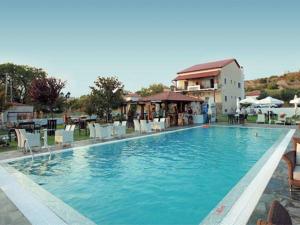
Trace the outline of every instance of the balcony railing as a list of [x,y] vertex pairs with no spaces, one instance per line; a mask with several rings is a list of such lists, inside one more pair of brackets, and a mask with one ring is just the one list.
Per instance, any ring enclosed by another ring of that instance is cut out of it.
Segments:
[[195,85],[191,86],[188,86],[187,89],[189,91],[196,91],[201,89],[201,86],[199,85]]

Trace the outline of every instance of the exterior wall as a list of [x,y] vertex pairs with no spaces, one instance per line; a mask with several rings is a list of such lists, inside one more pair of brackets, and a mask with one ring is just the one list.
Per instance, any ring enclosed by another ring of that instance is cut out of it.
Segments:
[[[227,65],[228,66],[223,67],[221,71],[219,84],[221,85],[222,109],[222,113],[228,113],[232,111],[236,112],[236,99],[238,98],[243,99],[244,97],[244,75],[242,69],[241,69],[237,66],[235,62],[233,62]],[[238,85],[240,82],[240,88]],[[227,102],[225,99],[227,96]],[[225,84],[225,80],[226,78],[226,82]]]

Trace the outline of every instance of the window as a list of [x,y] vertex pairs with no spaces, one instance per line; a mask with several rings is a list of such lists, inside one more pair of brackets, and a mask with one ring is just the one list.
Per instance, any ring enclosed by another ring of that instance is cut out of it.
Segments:
[[238,82],[238,88],[241,88],[241,84],[242,83]]
[[226,84],[226,78],[224,78],[224,84]]
[[214,79],[210,79],[210,88],[214,88]]
[[196,85],[199,85],[199,82],[196,82]]
[[233,97],[234,96],[231,96],[231,100]]
[[223,110],[226,112],[224,113],[227,113],[227,109]]
[[225,96],[225,102],[227,102],[227,96]]
[[231,85],[233,83],[231,79]]

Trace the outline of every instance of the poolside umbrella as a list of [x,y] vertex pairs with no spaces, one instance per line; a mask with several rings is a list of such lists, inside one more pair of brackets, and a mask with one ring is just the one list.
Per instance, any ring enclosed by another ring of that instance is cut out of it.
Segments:
[[240,101],[238,97],[236,100],[237,107],[236,112],[237,113],[239,114],[240,112]]
[[240,101],[240,104],[245,104],[250,105],[258,103],[257,102],[257,100],[255,98],[249,97],[247,98],[246,98]]
[[300,98],[297,97],[297,95],[295,95],[293,100],[290,101],[291,104],[294,104],[295,108],[295,117],[297,114],[298,108],[298,104],[300,104]]
[[[269,113],[270,111],[271,105],[275,105],[274,104],[278,105],[282,105],[284,102],[278,99],[273,98],[269,96],[265,98],[257,101],[257,104],[261,104],[268,105],[269,107]],[[269,123],[271,123],[270,118],[270,112],[269,115]]]

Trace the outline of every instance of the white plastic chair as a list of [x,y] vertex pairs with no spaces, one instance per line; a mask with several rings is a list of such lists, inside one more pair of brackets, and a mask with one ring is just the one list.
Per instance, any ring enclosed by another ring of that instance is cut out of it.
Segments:
[[100,124],[96,123],[94,124],[95,128],[95,134],[96,138],[104,139],[105,138],[109,135],[107,135],[107,131],[106,127],[100,126]]
[[55,131],[55,143],[63,145],[68,144],[72,144],[74,141],[74,135],[75,125],[67,125],[65,130],[61,129]]
[[41,133],[29,133],[24,130],[26,129],[19,129],[20,139],[21,143],[21,147],[22,145],[25,151],[27,151],[29,150],[32,154],[32,148],[39,147],[41,147],[40,134]]
[[88,127],[90,135],[90,138],[96,138],[95,129],[94,125],[92,123],[88,123]]
[[160,130],[160,131],[165,129],[165,118],[161,118],[160,120],[160,122],[158,118],[155,118],[153,124],[152,129],[159,130]]
[[119,121],[114,121],[113,126],[117,126],[121,125]]
[[127,125],[127,121],[122,121],[122,124],[120,125],[125,126],[126,129]]
[[113,132],[114,130],[112,125],[107,125],[109,126],[106,126],[107,133],[107,137],[108,139],[112,138]]
[[140,123],[136,118],[134,121],[134,130],[137,132],[141,132],[141,127]]
[[265,114],[258,114],[257,117],[256,123],[265,123]]
[[146,120],[140,120],[141,130],[141,132],[146,132],[147,133],[151,132],[151,125],[149,122],[148,124]]
[[125,135],[126,133],[126,127],[122,126],[116,126],[114,127],[115,131],[114,129],[114,133],[117,137],[121,137]]

